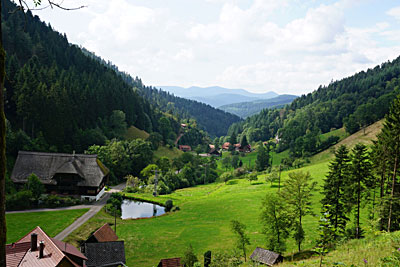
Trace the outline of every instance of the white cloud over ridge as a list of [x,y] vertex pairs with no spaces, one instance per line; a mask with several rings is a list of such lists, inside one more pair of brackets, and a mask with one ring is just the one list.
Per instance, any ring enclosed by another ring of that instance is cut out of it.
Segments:
[[[168,4],[158,4],[150,5],[138,0],[115,0],[111,1],[89,0],[89,8],[79,11],[80,16],[88,23],[80,23],[76,30],[71,30],[73,22],[66,31],[71,41],[80,44],[135,76],[141,77],[145,84],[152,85],[208,86],[217,85],[234,88],[244,88],[254,92],[263,92],[272,90],[281,93],[300,94],[310,92],[322,84],[348,76],[398,56],[400,51],[398,30],[389,22],[389,18],[400,19],[400,7],[388,7],[383,19],[367,26],[353,26],[348,23],[349,11],[356,12],[360,1],[344,0],[324,5],[324,1],[272,0],[193,0],[192,4],[198,6],[184,6],[188,12],[207,13],[209,8],[216,8],[218,16],[205,21],[179,15],[178,4],[183,6],[182,1],[172,0]],[[57,29],[63,31],[64,23],[61,18],[51,17],[52,25],[60,19]],[[202,9],[202,4],[206,4],[208,9]]]

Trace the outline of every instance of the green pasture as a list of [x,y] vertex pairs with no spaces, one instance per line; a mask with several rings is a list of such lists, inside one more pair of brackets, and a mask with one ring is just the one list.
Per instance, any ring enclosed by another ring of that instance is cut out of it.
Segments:
[[[126,194],[129,196],[164,203],[167,199],[171,199],[180,207],[180,211],[156,218],[133,220],[123,220],[117,219],[117,234],[125,243],[127,266],[155,266],[161,258],[180,257],[188,246],[192,245],[199,258],[202,258],[202,254],[208,250],[217,251],[234,249],[234,237],[230,229],[230,221],[234,219],[239,220],[247,226],[247,230],[251,243],[249,250],[253,250],[258,246],[264,246],[266,237],[261,233],[262,227],[260,221],[261,201],[266,195],[277,191],[277,183],[272,186],[264,181],[264,175],[259,175],[257,183],[242,179],[232,180],[226,183],[216,183],[178,190],[169,195],[153,197],[149,194]],[[76,244],[89,236],[91,232],[106,222],[113,223],[115,218],[101,212],[72,234],[66,241]],[[304,220],[304,225],[306,236],[303,248],[308,249],[314,246],[317,233],[320,206],[319,201],[321,196],[317,191],[313,198],[315,217],[307,216]],[[328,161],[302,168],[303,172],[308,170],[320,185],[327,171]],[[292,238],[288,243],[287,254],[296,251],[296,246]],[[282,175],[282,182],[286,179],[289,171],[284,171]]]
[[71,224],[78,218],[88,211],[88,209],[76,209],[74,210],[48,211],[44,212],[38,212],[16,213],[6,214],[7,236],[7,243],[11,243],[17,241],[28,233],[37,226],[39,226],[51,237],[55,236]]

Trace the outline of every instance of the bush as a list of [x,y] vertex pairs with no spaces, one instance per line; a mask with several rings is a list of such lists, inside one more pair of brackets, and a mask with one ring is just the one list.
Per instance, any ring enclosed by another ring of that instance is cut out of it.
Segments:
[[175,206],[172,208],[172,212],[179,211],[180,210],[179,206]]
[[247,171],[243,168],[238,168],[234,170],[234,175],[235,177],[239,177],[245,174],[246,172]]
[[17,193],[10,196],[7,196],[6,201],[6,210],[22,210],[32,208],[33,196],[31,191],[28,190],[18,191]]
[[165,211],[167,212],[171,211],[171,210],[173,207],[173,201],[169,199],[165,202]]

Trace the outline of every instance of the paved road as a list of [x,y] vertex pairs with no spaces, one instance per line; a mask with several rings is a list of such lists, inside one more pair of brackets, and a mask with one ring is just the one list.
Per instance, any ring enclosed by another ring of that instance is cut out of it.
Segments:
[[68,210],[75,209],[80,209],[89,208],[89,211],[84,214],[76,220],[56,236],[55,235],[55,239],[62,240],[87,221],[100,211],[103,208],[111,194],[115,192],[119,192],[125,188],[125,183],[114,186],[112,186],[110,190],[104,194],[100,200],[90,205],[81,205],[51,209],[38,209],[18,211],[12,211],[6,212],[6,214],[19,213],[35,212],[48,211]]
[[60,240],[64,239],[75,230],[78,228],[95,215],[101,210],[106,203],[112,192],[118,192],[125,188],[125,183],[123,183],[116,186],[111,187],[109,191],[105,193],[101,199],[93,204],[88,212],[84,214],[76,220],[70,225],[57,235],[53,238]]
[[57,235],[53,238],[60,240],[62,240],[65,238],[75,230],[99,212],[106,203],[109,197],[110,197],[110,193],[106,192],[101,199],[92,205],[89,207],[91,207],[89,211],[84,214],[76,220],[70,225]]

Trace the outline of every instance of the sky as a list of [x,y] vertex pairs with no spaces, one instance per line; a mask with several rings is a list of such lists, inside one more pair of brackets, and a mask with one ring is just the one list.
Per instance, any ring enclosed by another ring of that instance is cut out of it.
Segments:
[[106,60],[113,62],[120,70],[141,78],[145,85],[160,86],[220,86],[230,88],[241,88],[257,93],[273,91],[279,94],[305,94],[317,89],[319,85],[327,85],[333,80],[338,80],[396,58],[400,53],[400,1],[374,0],[216,0],[63,0],[63,7],[87,6],[79,10],[69,11],[48,8],[40,11],[34,11],[41,19],[51,24],[54,29],[65,34],[70,42],[84,47]]

